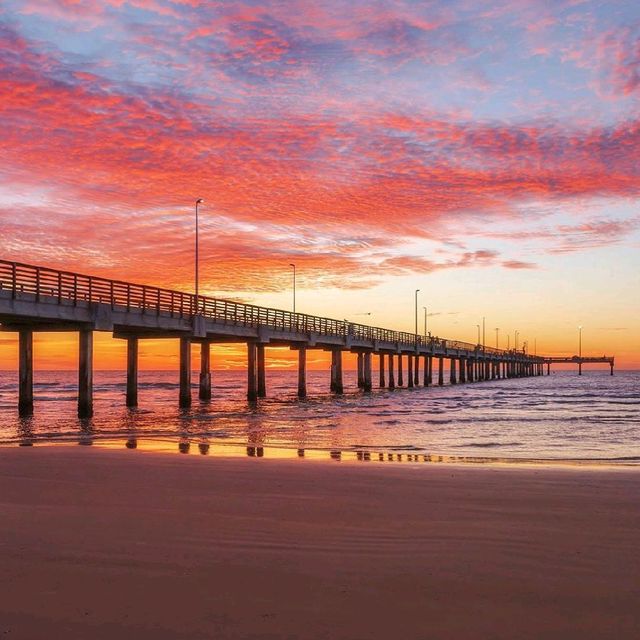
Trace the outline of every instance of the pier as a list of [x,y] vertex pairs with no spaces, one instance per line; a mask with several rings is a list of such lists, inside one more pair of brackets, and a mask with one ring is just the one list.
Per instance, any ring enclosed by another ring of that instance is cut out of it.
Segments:
[[569,363],[574,363],[578,365],[578,375],[582,375],[582,368],[583,364],[589,364],[600,363],[609,364],[610,368],[610,375],[613,376],[615,357],[603,355],[602,357],[585,357],[574,355],[575,356],[563,357],[544,357],[543,361],[547,366],[547,375],[550,375],[551,363],[560,363],[564,364]]
[[437,385],[444,385],[444,361],[449,360],[449,383],[456,384],[544,375],[543,365],[557,360],[513,350],[508,351],[455,340],[436,338],[344,321],[246,304],[145,285],[107,279],[14,262],[0,260],[0,330],[18,333],[19,353],[19,414],[25,416],[33,414],[33,332],[72,331],[79,333],[78,376],[78,417],[87,419],[93,415],[93,331],[107,332],[127,342],[126,405],[137,407],[138,340],[163,338],[180,340],[180,382],[177,396],[180,407],[191,406],[191,344],[200,344],[199,400],[211,400],[211,344],[242,343],[247,349],[247,399],[253,403],[267,395],[265,371],[265,346],[286,346],[298,352],[298,397],[307,397],[306,372],[307,350],[316,349],[332,352],[328,387],[335,395],[344,393],[342,357],[345,352],[357,354],[359,388],[366,394],[373,389],[372,359],[377,356],[379,388],[418,387],[434,384],[434,365],[437,369]]

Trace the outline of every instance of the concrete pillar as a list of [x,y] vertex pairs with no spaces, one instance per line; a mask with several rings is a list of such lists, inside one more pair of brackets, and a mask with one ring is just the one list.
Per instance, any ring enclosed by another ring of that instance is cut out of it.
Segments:
[[266,397],[266,382],[265,359],[265,345],[260,343],[256,344],[257,356],[257,395],[260,399]]
[[424,357],[423,366],[423,384],[426,388],[428,386],[430,382],[429,377],[429,357],[425,355]]
[[307,393],[306,386],[306,347],[304,346],[298,350],[298,398],[305,398]]
[[414,387],[414,380],[413,363],[414,359],[413,355],[409,354],[407,358],[407,365],[408,369],[407,373],[408,377],[407,385],[410,389]]
[[179,392],[179,406],[182,408],[187,408],[191,406],[191,343],[189,338],[180,338],[180,368],[179,383],[180,387]]
[[394,355],[390,353],[388,357],[389,371],[389,389],[395,389],[394,368]]
[[363,357],[363,353],[357,353],[357,387],[361,389],[364,387],[364,380]]
[[127,366],[126,389],[126,407],[138,407],[138,351],[139,341],[137,337],[127,337]]
[[487,360],[485,363],[485,380],[488,380],[490,377],[490,361]]
[[403,359],[402,354],[398,354],[398,386],[401,387],[403,386]]
[[460,358],[459,363],[459,379],[460,383],[465,383],[466,381],[466,359],[462,358]]
[[610,363],[610,375],[612,376],[614,375],[613,370],[614,372],[614,363]]
[[211,398],[211,383],[210,360],[210,343],[206,342],[202,342],[200,346],[201,353],[200,362],[199,387],[199,399],[203,401],[209,401]]
[[444,366],[443,357],[438,357],[438,385],[441,386],[444,384]]
[[93,331],[90,329],[81,329],[79,335],[79,369],[78,418],[90,418],[93,414]]
[[428,363],[427,384],[431,385],[433,381],[433,356],[428,356]]
[[550,375],[550,362],[548,362],[547,365],[547,375]]
[[469,359],[467,361],[467,378],[468,382],[473,382],[474,380],[473,371],[474,373],[474,364],[473,360]]
[[578,366],[579,368],[578,374],[581,375],[582,375],[582,362],[579,362]]
[[416,387],[419,386],[419,359],[420,361],[419,355],[416,354],[414,358],[414,384]]
[[380,353],[379,356],[379,387],[384,389],[385,385],[385,373],[384,354]]
[[257,388],[257,348],[255,342],[247,342],[247,400],[252,402],[256,401],[258,397]]
[[33,334],[31,330],[24,329],[19,331],[19,395],[18,408],[19,416],[23,417],[27,417],[33,414]]
[[450,358],[450,384],[454,385],[457,383],[456,374],[456,359],[454,358]]
[[330,389],[332,393],[341,394],[344,392],[343,386],[342,365],[342,351],[339,349],[332,349],[331,380]]
[[363,390],[366,392],[371,392],[372,388],[372,379],[371,358],[372,354],[369,352],[363,353]]

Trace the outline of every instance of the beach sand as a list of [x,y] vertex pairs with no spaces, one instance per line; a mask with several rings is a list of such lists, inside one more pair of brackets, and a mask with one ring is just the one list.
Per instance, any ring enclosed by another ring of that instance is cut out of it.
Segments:
[[639,470],[377,463],[224,458],[65,446],[0,449],[0,532],[2,580],[0,632],[13,639],[315,638],[578,639],[640,639],[640,474]]

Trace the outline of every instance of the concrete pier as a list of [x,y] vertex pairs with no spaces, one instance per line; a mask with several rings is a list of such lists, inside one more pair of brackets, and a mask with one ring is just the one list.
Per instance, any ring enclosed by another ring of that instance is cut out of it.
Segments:
[[179,408],[187,408],[191,406],[192,399],[191,398],[191,342],[189,338],[180,338],[180,354],[179,393]]
[[338,394],[343,394],[344,390],[343,385],[342,362],[342,353],[341,349],[332,349],[331,379],[330,388],[331,392]]
[[359,352],[357,354],[357,387],[360,389],[364,388],[364,380],[363,357],[363,353]]
[[255,342],[249,341],[247,344],[247,399],[250,403],[256,401],[258,397],[257,386],[257,348]]
[[138,353],[139,341],[137,337],[129,337],[127,340],[127,363],[126,386],[126,406],[131,408],[138,407]]
[[454,385],[457,384],[456,373],[456,359],[454,358],[450,358],[450,384]]
[[404,383],[403,378],[403,358],[402,354],[398,354],[398,380],[397,382],[399,387],[402,387]]
[[444,383],[444,361],[443,357],[438,357],[438,385],[443,387]]
[[407,358],[407,376],[408,378],[407,385],[410,389],[414,387],[414,378],[413,367],[414,359],[413,355],[409,354]]
[[305,398],[307,394],[306,383],[306,347],[303,346],[298,349],[298,398]]
[[389,377],[388,389],[395,389],[394,366],[394,354],[389,354],[388,358],[389,370],[389,374],[388,379]]
[[204,402],[211,400],[211,381],[210,358],[210,342],[202,342],[200,346],[201,348],[199,384],[199,399]]
[[459,382],[461,383],[465,383],[466,381],[466,361],[464,358],[460,358],[459,361]]
[[379,353],[379,387],[384,389],[385,385],[385,357],[383,353]]
[[259,398],[265,398],[267,394],[266,391],[266,377],[265,354],[265,345],[261,343],[256,344],[257,356],[257,394]]
[[363,353],[363,390],[366,392],[371,392],[372,388],[372,375],[371,358],[372,354],[369,352]]
[[414,358],[414,384],[417,388],[419,385],[419,363],[420,357],[416,354]]
[[22,417],[27,417],[33,415],[33,334],[31,330],[25,329],[19,330],[19,400],[18,404],[19,414]]
[[432,385],[433,381],[433,357],[428,355],[427,359],[426,384],[428,386]]
[[79,349],[78,404],[78,417],[82,419],[93,417],[93,331],[90,329],[81,329],[79,335]]

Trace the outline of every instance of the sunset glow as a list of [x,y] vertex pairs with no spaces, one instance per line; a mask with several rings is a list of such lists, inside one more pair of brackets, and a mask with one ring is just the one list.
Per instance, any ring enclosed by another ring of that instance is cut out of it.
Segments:
[[[201,292],[272,307],[291,309],[291,263],[297,264],[297,311],[413,332],[415,289],[419,289],[419,332],[423,331],[423,305],[427,310],[430,333],[476,343],[478,323],[486,316],[486,345],[505,347],[517,331],[532,353],[569,356],[577,352],[577,325],[583,325],[583,355],[615,355],[619,368],[640,368],[640,10],[635,2],[558,1],[436,2],[208,2],[196,0],[7,0],[0,9],[0,231],[3,258],[189,291],[193,291],[194,201],[204,197],[200,221]],[[38,369],[76,367],[76,334],[37,334],[34,355]],[[140,368],[169,369],[177,367],[177,343],[157,340],[141,344]],[[96,337],[95,368],[124,368],[125,344],[103,333]],[[213,368],[244,368],[245,346],[215,346]],[[14,334],[0,334],[0,369],[14,369],[18,353]],[[293,366],[295,355],[287,349],[268,349],[269,367]],[[320,350],[309,354],[309,368],[326,368],[328,356]]]

